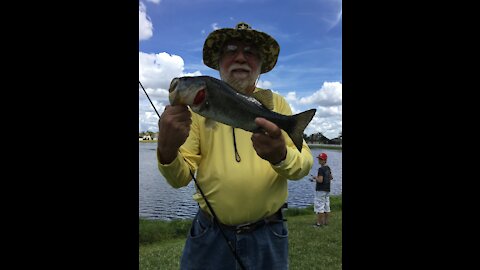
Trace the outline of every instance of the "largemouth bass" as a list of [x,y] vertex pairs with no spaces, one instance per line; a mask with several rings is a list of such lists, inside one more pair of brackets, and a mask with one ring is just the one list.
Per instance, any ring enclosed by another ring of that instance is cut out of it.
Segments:
[[[184,77],[174,78],[171,82],[169,90],[169,100],[171,105],[188,105],[192,111],[208,119],[211,119],[224,124],[251,132],[264,132],[254,121],[256,117],[262,117],[274,123],[286,132],[292,140],[299,152],[301,152],[303,141],[303,132],[315,114],[316,109],[311,109],[301,113],[289,116],[277,113],[271,110],[273,107],[272,94],[270,90],[266,90],[258,91],[254,94],[257,98],[239,93],[224,81],[208,76],[198,76],[194,77]],[[264,95],[270,95],[270,98],[263,98]]]

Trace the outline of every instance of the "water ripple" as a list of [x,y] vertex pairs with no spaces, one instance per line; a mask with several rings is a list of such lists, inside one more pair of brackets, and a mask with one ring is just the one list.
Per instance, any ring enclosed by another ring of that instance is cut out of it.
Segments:
[[[179,189],[175,189],[170,186],[159,172],[157,167],[156,154],[155,148],[150,143],[139,143],[139,217],[147,219],[159,219],[163,220],[184,219],[188,219],[193,218],[196,213],[197,208],[197,204],[192,197],[195,192],[194,182],[193,181],[187,186]],[[288,203],[289,207],[304,208],[313,204],[315,187],[315,183],[309,181],[308,176],[300,180],[288,181]],[[321,151],[326,153],[329,157],[328,164],[332,170],[332,174],[334,178],[331,185],[331,195],[342,195],[342,152],[337,150],[328,150],[312,149],[312,155],[316,157]],[[309,174],[316,175],[319,167],[318,160],[314,157],[314,164]]]

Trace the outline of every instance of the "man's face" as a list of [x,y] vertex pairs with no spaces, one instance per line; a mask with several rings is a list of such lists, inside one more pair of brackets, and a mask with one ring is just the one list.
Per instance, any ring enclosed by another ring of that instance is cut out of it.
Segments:
[[220,53],[219,68],[221,79],[225,81],[238,91],[245,94],[251,94],[255,88],[255,83],[261,71],[261,58],[260,54],[255,46],[239,41],[227,41],[222,49]]

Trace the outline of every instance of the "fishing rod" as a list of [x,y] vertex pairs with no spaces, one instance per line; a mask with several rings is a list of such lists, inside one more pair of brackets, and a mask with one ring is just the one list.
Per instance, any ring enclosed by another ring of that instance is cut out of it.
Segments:
[[146,91],[140,81],[139,82],[140,86],[141,86],[145,93],[147,97],[155,111],[159,118],[160,118],[160,116],[153,103],[149,97]]
[[[205,202],[213,217],[213,221],[217,224],[217,226],[220,230],[221,233],[228,245],[238,264],[240,265],[241,269],[246,269],[242,262],[235,251],[235,250],[232,244],[228,239],[213,209],[210,204],[199,185],[191,169],[189,167],[190,174],[192,177],[194,181],[197,188],[201,194]],[[151,104],[159,118],[161,118],[160,114],[159,114],[154,105],[140,81],[139,82],[139,83]],[[185,158],[184,159],[186,162]]]

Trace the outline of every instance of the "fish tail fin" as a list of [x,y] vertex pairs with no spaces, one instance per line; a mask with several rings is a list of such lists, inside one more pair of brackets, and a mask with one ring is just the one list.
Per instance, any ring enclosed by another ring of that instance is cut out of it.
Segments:
[[303,142],[303,135],[304,131],[312,119],[316,112],[316,109],[312,109],[292,116],[294,119],[296,123],[296,125],[292,127],[290,131],[287,132],[294,144],[301,153]]

